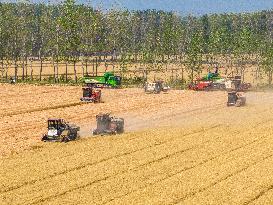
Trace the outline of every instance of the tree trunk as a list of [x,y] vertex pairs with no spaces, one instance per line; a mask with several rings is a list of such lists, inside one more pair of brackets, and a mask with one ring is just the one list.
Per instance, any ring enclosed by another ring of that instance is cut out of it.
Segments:
[[134,62],[136,63],[138,59],[137,58],[137,53],[135,51],[134,58]]
[[96,72],[96,76],[98,76],[98,58],[96,56],[96,67],[95,65]]
[[30,78],[32,82],[33,80],[33,61],[31,60],[30,64],[31,62],[31,73],[30,76],[31,74]]
[[74,70],[74,74],[76,84],[77,82],[77,76],[76,65],[76,61],[73,62],[74,66],[73,64]]
[[8,70],[7,68],[5,77],[6,83],[8,80]]
[[26,62],[25,66],[26,72],[26,80],[28,80],[28,58],[26,56],[26,61],[24,62]]
[[56,83],[56,67],[54,62],[54,58],[52,58],[53,60],[52,59],[53,68],[54,74],[53,72],[54,83]]
[[59,60],[57,56],[56,72],[56,82],[59,83]]
[[193,66],[191,69],[191,83],[193,83],[194,71]]
[[24,82],[25,78],[25,60],[23,60],[22,65],[22,79]]
[[88,75],[88,61],[86,59],[85,64],[85,70],[86,68],[85,74]]
[[39,77],[39,81],[43,80],[42,79],[42,76],[43,64],[42,58],[40,58],[40,68]]
[[94,76],[95,62],[94,57],[92,60],[92,76]]
[[18,69],[17,64],[17,60],[15,60],[15,71],[14,75],[15,77],[15,81],[17,81],[17,75]]
[[68,80],[68,66],[66,61],[65,65],[66,63],[65,67],[66,65],[65,72],[65,79],[67,84]]
[[271,86],[272,84],[272,70],[268,71],[268,85]]
[[4,71],[5,71],[4,67],[4,63],[3,56],[1,58],[1,69],[2,73],[0,74],[3,76],[1,76],[4,80]]
[[182,85],[184,85],[184,64],[182,62],[182,57],[180,54],[180,58],[181,72],[181,77]]
[[85,67],[83,61],[82,63],[82,76],[84,79],[85,71]]

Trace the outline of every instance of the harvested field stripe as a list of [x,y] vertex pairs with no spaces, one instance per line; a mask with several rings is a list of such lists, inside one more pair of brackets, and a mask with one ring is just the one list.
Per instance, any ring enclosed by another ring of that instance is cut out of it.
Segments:
[[55,109],[64,108],[71,107],[84,104],[83,102],[74,102],[76,103],[72,103],[59,105],[48,107],[37,108],[28,110],[26,110],[18,112],[10,113],[2,114],[0,117],[13,116],[19,115],[22,114],[37,112],[42,111],[51,110]]
[[[133,153],[154,147],[167,143],[167,142],[175,140],[178,137],[175,137],[168,140],[159,143],[154,145],[154,146],[145,147],[131,152],[123,153],[125,154],[116,155],[112,157],[98,161],[99,162],[85,164],[65,171],[54,174],[47,177],[42,178],[38,180],[29,181],[22,184],[18,186],[12,187],[9,188],[1,192],[0,193],[4,193],[18,189],[24,186],[33,184],[37,182],[60,175],[62,175],[73,171],[82,169],[88,166],[92,166],[96,164],[110,160],[116,158],[132,154]],[[151,161],[138,167],[142,167],[156,162],[167,158],[186,151],[192,149],[197,146],[200,146],[200,144],[185,150],[179,151],[178,151],[172,154],[170,154],[162,158],[157,160]],[[200,163],[195,166],[189,167],[178,172],[173,175],[169,176],[170,177],[175,176],[175,175],[187,170],[194,168],[218,157],[222,155],[219,155],[204,161]],[[217,125],[206,129],[197,130],[199,131],[189,133],[182,136],[188,136],[213,129],[221,126]],[[248,143],[243,146],[235,148],[229,151],[230,152],[234,151],[243,147],[254,143],[259,140],[255,140],[249,143]],[[263,124],[264,123],[260,123],[250,129],[245,131],[246,132],[253,129],[258,126]],[[210,140],[203,142],[205,143],[212,140]],[[228,153],[227,151],[223,154]],[[92,182],[90,185],[93,184]],[[166,179],[161,180],[162,181]]]
[[265,189],[261,191],[261,192],[251,199],[243,203],[245,204],[242,205],[247,205],[254,202],[264,195],[268,192],[272,190],[273,190],[273,184],[269,186]]
[[[44,177],[38,180],[27,181],[27,182],[21,184],[21,185],[10,187],[5,190],[0,191],[0,195],[1,194],[15,190],[20,188],[24,186],[33,184],[37,182],[60,175],[62,175],[73,171],[82,169],[88,166],[92,166],[109,160],[120,157],[129,155],[136,152],[142,151],[148,149],[152,147],[156,147],[179,138],[180,137],[174,137],[167,140],[163,141],[147,147],[145,147],[128,152],[127,152],[117,155],[112,156],[93,163],[88,163],[80,166],[74,167],[74,168],[53,174],[46,177]],[[184,136],[188,136],[204,132],[204,131],[214,129],[220,127],[220,125],[216,125],[205,129],[203,129],[193,132],[183,135]]]

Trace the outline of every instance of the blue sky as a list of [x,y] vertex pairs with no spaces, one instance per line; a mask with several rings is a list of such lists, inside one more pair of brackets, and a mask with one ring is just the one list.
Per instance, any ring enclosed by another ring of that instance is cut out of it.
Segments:
[[[215,13],[236,12],[234,13],[243,12],[249,12],[256,11],[273,9],[273,0],[77,0],[78,3],[83,3],[90,2],[93,6],[102,8],[106,9],[111,8],[112,5],[116,5],[116,7],[125,8],[132,10],[141,9],[139,10],[148,9],[157,9],[169,11],[176,11],[182,14],[188,14],[201,15],[207,13]],[[49,0],[30,0],[33,2],[48,2]],[[49,2],[59,2],[62,0],[51,0]],[[17,1],[15,0],[9,0],[12,1]],[[5,0],[0,0],[1,1]]]

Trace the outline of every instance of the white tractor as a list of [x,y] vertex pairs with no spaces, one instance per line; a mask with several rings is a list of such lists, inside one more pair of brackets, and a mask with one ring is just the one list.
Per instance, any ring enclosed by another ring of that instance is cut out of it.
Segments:
[[150,82],[146,82],[144,87],[145,93],[152,93],[159,94],[161,91],[166,93],[167,92],[170,90],[170,87],[166,85],[163,84],[163,81],[157,81],[152,83]]

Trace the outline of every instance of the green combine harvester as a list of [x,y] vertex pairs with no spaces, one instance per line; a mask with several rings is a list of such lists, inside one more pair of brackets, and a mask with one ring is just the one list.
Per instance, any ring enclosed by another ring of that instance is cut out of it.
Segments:
[[121,78],[120,76],[116,76],[111,72],[105,72],[103,76],[84,76],[84,83],[87,84],[93,84],[102,85],[104,87],[119,88],[121,85]]

